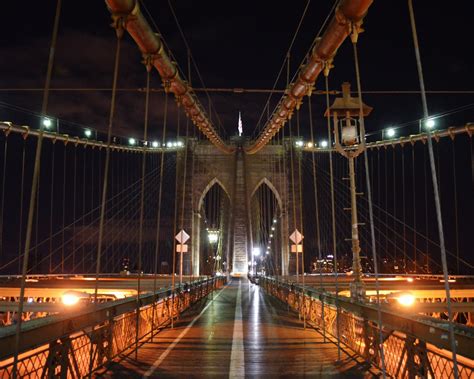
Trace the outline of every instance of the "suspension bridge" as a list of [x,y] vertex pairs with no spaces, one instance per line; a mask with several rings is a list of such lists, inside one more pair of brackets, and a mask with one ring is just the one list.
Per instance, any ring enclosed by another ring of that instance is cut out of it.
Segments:
[[[474,263],[471,256],[473,223],[472,190],[474,167],[472,145],[473,123],[468,120],[442,128],[438,126],[445,114],[429,114],[413,4],[408,0],[409,27],[419,81],[420,117],[415,123],[376,131],[369,127],[373,107],[366,103],[357,50],[370,36],[370,30],[361,36],[363,20],[370,18],[372,0],[337,0],[302,63],[291,76],[289,52],[279,76],[286,72],[286,89],[208,88],[191,84],[192,56],[187,42],[188,70],[182,71],[143,2],[132,0],[106,0],[104,6],[111,14],[115,41],[112,84],[107,128],[99,129],[66,122],[50,113],[50,93],[75,88],[53,88],[56,43],[61,39],[62,0],[56,1],[44,88],[4,89],[10,91],[43,91],[41,112],[30,112],[27,124],[15,112],[25,110],[11,107],[6,120],[1,122],[0,267],[0,373],[2,378],[35,377],[262,377],[295,376],[325,377],[468,378],[474,377]],[[269,97],[253,135],[227,134],[209,93],[266,93]],[[144,104],[140,138],[126,138],[116,132],[117,96],[123,91],[137,92]],[[134,42],[142,56],[144,84],[142,88],[124,89],[119,86],[124,41]],[[331,82],[338,48],[350,44],[354,73],[346,73],[351,82]],[[160,108],[160,121],[149,117],[153,108]],[[154,76],[160,81],[159,89],[152,86]],[[88,92],[105,89],[82,88]]]

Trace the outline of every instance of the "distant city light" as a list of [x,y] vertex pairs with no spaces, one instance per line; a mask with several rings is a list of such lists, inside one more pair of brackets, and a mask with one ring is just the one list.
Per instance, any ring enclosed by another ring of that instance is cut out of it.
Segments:
[[135,145],[136,144],[136,140],[133,138],[129,138],[129,144],[131,145]]
[[320,146],[323,148],[329,147],[328,146],[328,142],[325,140],[324,140],[320,142]]
[[386,131],[386,133],[387,137],[391,138],[395,136],[395,129],[393,128],[388,128]]
[[89,129],[85,129],[84,133],[87,138],[90,138],[92,134],[92,131]]
[[218,242],[219,232],[218,230],[208,230],[208,237],[209,243],[213,244]]
[[44,118],[42,122],[43,126],[48,129],[52,126],[52,122],[51,119],[47,118]]
[[435,120],[433,119],[428,119],[425,123],[425,125],[428,129],[432,129],[435,125]]
[[155,141],[152,142],[152,147],[154,148],[158,148],[159,146],[159,142]]

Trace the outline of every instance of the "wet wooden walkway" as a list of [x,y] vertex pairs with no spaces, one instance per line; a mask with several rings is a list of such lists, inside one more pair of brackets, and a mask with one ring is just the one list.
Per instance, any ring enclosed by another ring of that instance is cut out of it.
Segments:
[[133,378],[138,377],[175,378],[199,378],[216,377],[220,378],[329,377],[371,377],[367,366],[346,351],[342,350],[341,361],[337,362],[337,347],[333,341],[324,341],[321,334],[310,328],[304,330],[302,323],[278,301],[266,295],[261,288],[245,279],[234,279],[228,285],[182,315],[173,329],[165,329],[154,338],[154,342],[146,343],[140,347],[137,361],[133,355],[114,364],[99,377],[106,378]]

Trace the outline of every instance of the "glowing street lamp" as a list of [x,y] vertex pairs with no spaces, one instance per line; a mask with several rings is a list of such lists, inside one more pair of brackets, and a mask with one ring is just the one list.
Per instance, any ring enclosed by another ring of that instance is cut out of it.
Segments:
[[386,136],[390,138],[393,138],[394,137],[396,133],[394,128],[388,128],[386,131]]
[[152,142],[152,147],[154,148],[158,148],[159,146],[159,142],[155,141]]
[[89,129],[85,129],[84,134],[87,138],[90,138],[92,135],[92,131]]
[[399,304],[405,307],[409,307],[413,305],[415,302],[415,297],[413,294],[409,293],[403,293],[399,295],[401,296],[396,297]]
[[208,229],[208,239],[210,244],[214,244],[218,242],[219,234],[219,230]]
[[129,138],[129,141],[128,141],[130,145],[135,145],[136,144],[136,140],[133,138]]
[[324,140],[320,142],[320,146],[323,148],[327,148],[328,146],[328,142],[325,140]]
[[436,124],[434,119],[428,119],[427,121],[426,119],[425,126],[426,128],[431,129],[435,127],[435,123]]
[[277,223],[277,219],[273,219],[273,223],[276,224]]
[[45,128],[48,129],[52,127],[52,120],[48,118],[43,118],[42,123]]

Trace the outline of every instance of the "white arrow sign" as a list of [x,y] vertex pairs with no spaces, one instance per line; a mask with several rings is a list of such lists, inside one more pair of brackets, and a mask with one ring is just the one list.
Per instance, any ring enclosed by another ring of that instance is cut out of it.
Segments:
[[291,241],[297,245],[303,240],[304,236],[296,229],[295,230],[289,237]]
[[175,237],[175,238],[180,244],[184,244],[189,240],[190,236],[183,230],[181,230]]

